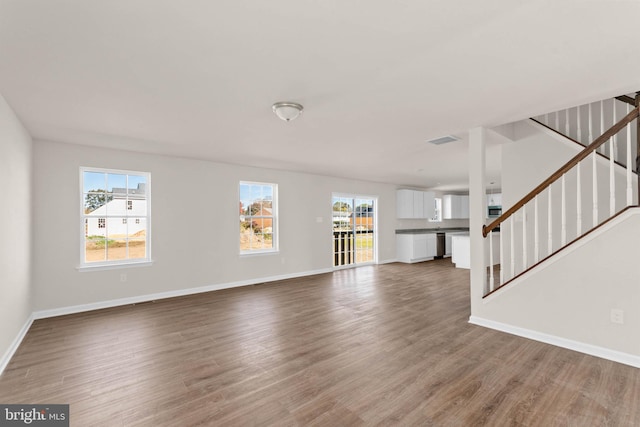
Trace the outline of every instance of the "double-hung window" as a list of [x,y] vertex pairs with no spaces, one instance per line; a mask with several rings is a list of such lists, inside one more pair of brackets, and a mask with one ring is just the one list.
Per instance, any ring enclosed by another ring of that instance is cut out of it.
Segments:
[[150,173],[142,172],[89,168],[80,168],[81,227],[82,231],[81,248],[81,267],[107,266],[151,262],[150,252]]
[[278,251],[277,224],[277,185],[268,183],[240,182],[239,191],[239,223],[240,253],[245,254],[269,252],[274,252]]

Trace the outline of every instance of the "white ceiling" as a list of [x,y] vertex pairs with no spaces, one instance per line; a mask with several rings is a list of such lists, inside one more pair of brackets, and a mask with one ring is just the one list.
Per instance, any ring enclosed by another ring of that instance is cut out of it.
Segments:
[[[275,0],[0,0],[0,91],[36,139],[101,146],[431,188],[458,189],[467,188],[466,130],[478,126],[492,126],[640,89],[640,57],[637,46],[638,32],[633,17],[640,17],[640,1],[545,0],[541,1],[485,0],[481,1],[429,0]],[[305,113],[293,123],[277,120],[270,107],[277,100],[303,103]],[[489,180],[499,180],[499,140],[490,141]],[[448,134],[462,136],[463,140],[438,147],[425,141]]]

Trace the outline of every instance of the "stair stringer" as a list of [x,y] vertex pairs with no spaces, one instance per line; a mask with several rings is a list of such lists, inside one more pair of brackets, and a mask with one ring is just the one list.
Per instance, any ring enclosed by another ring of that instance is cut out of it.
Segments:
[[[640,208],[631,208],[516,279],[507,286],[483,299],[481,304],[473,304],[474,310],[470,318],[471,323],[518,335],[634,366],[640,368]],[[624,324],[611,323],[611,310],[622,310],[624,314]]]

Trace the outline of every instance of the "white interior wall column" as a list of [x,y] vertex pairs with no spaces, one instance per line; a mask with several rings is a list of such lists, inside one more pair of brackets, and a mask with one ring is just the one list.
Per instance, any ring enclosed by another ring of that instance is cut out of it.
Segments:
[[469,206],[470,228],[470,280],[471,312],[473,316],[477,311],[478,304],[482,304],[482,297],[485,292],[486,284],[485,261],[485,240],[482,235],[482,228],[485,222],[486,201],[485,170],[485,150],[486,132],[485,128],[479,127],[469,130]]

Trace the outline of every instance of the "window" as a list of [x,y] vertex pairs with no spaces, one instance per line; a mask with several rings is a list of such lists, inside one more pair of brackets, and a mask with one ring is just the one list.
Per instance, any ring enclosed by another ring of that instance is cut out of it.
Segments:
[[[106,266],[150,262],[150,174],[143,172],[80,168],[81,192],[81,222],[82,226],[81,267]],[[136,220],[129,222],[129,217]]]
[[277,241],[277,185],[266,183],[240,182],[239,193],[239,224],[240,254],[267,252],[274,252],[278,250]]
[[435,198],[434,201],[435,208],[434,213],[434,217],[429,219],[429,222],[442,222],[442,199],[440,198]]

